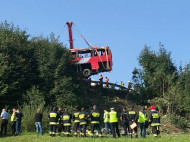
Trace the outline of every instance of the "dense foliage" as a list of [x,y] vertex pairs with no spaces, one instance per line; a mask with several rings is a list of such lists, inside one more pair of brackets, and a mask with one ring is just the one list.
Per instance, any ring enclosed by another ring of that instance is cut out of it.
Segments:
[[9,107],[20,105],[24,102],[29,103],[32,99],[40,103],[44,101],[46,105],[64,105],[72,106],[73,104],[77,105],[81,102],[77,102],[77,98],[81,92],[79,91],[80,87],[77,78],[78,76],[76,72],[75,66],[71,64],[71,56],[69,51],[60,43],[54,42],[56,41],[52,33],[49,38],[37,37],[30,37],[25,30],[21,30],[13,25],[5,22],[0,25],[0,91],[0,103],[2,107],[6,105],[11,106]]
[[141,52],[139,56],[139,63],[141,67],[140,69],[135,68],[133,72],[133,79],[134,83],[138,86],[138,90],[140,94],[139,97],[142,103],[147,104],[154,104],[158,107],[159,111],[170,116],[172,122],[176,124],[180,127],[187,126],[187,120],[189,120],[190,104],[190,64],[188,64],[183,67],[181,66],[179,69],[179,71],[172,61],[171,57],[171,53],[166,51],[166,50],[161,43],[159,52],[150,51],[150,47],[145,46],[145,48]]

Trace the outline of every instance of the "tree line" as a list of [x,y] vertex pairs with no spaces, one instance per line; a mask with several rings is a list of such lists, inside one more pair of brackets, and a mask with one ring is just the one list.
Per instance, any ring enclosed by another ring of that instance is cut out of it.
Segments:
[[181,65],[178,67],[175,65],[171,57],[171,52],[169,52],[165,49],[163,44],[159,42],[159,51],[157,52],[151,50],[151,47],[145,46],[141,52],[138,59],[139,64],[141,68],[134,68],[132,78],[134,83],[138,85],[138,90],[139,94],[138,98],[141,103],[148,104],[155,104],[163,115],[168,115],[172,123],[173,123],[180,127],[187,127],[190,115],[189,116],[190,108],[190,62],[184,66]]

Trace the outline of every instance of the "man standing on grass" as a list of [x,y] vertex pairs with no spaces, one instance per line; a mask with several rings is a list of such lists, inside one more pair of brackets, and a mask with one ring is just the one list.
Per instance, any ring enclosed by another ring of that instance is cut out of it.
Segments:
[[[1,124],[1,130],[0,134],[3,135],[1,134],[6,135],[7,131],[7,127],[9,115],[6,111],[6,109],[2,109],[1,118],[2,119]],[[4,130],[4,134],[3,132]]]
[[56,110],[56,107],[53,107],[52,112],[51,110],[48,116],[49,120],[49,125],[50,123],[49,127],[50,125],[50,136],[55,136],[57,127],[58,120],[59,116]]
[[15,114],[16,118],[16,133],[19,134],[21,133],[21,124],[23,116],[22,112],[20,112],[20,109],[17,109],[17,113]]
[[39,132],[39,128],[40,130],[41,135],[43,135],[42,121],[42,112],[41,114],[40,109],[38,109],[36,115],[35,113],[35,118],[36,132],[38,136]]
[[120,134],[118,126],[118,115],[116,111],[115,112],[114,108],[110,108],[111,112],[109,113],[110,115],[110,124],[112,132],[114,138],[116,138],[116,132],[119,138],[120,136]]
[[151,111],[149,115],[149,121],[151,125],[152,129],[152,134],[153,132],[154,137],[158,137],[160,133],[159,128],[160,124],[161,126],[160,121],[160,117],[158,113],[155,109],[155,106],[153,105],[151,105],[150,108]]
[[16,113],[17,113],[15,108],[12,109],[13,112],[11,118],[12,127],[11,125],[12,131],[12,135],[14,135],[15,137],[16,133]]

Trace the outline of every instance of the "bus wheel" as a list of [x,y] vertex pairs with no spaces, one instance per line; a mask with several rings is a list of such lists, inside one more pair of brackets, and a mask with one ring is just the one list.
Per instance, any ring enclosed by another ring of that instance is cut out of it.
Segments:
[[91,73],[90,69],[84,69],[83,72],[83,76],[85,77],[89,77]]

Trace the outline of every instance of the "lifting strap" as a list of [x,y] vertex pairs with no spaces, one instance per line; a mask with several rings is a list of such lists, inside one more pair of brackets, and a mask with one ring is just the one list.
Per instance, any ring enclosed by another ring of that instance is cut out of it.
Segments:
[[96,48],[94,48],[101,62],[104,69],[106,69],[100,56]]
[[105,47],[106,58],[107,62],[107,69],[110,70],[108,58],[107,52],[107,50],[108,52],[107,47]]

